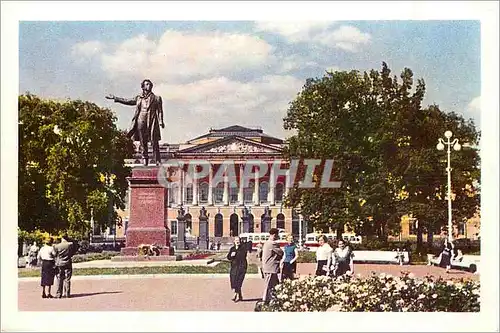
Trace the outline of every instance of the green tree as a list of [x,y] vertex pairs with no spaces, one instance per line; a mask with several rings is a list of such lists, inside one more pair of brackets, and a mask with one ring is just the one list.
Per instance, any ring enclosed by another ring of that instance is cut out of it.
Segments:
[[125,158],[133,152],[133,144],[115,125],[116,117],[109,109],[101,108],[95,104],[78,100],[69,100],[62,102],[42,99],[30,94],[19,96],[19,191],[18,222],[21,229],[30,231],[36,229],[50,231],[69,230],[75,233],[84,234],[89,230],[90,211],[92,207],[96,222],[105,225],[115,224],[116,213],[109,214],[109,207],[124,208],[124,199],[128,186],[126,178],[130,171],[124,164]]
[[[291,206],[300,205],[303,213],[317,229],[335,228],[340,235],[345,226],[363,235],[376,235],[381,238],[399,232],[401,215],[412,213],[430,226],[444,225],[439,213],[447,212],[437,201],[445,183],[439,170],[444,170],[436,148],[437,138],[447,129],[455,130],[458,135],[472,144],[477,144],[478,135],[472,123],[465,121],[455,114],[445,114],[435,106],[423,110],[421,105],[425,92],[425,82],[419,79],[414,87],[413,74],[410,69],[404,69],[399,78],[391,75],[390,69],[384,62],[380,71],[371,70],[370,72],[346,71],[328,72],[322,78],[308,79],[297,97],[291,103],[284,121],[284,128],[297,133],[288,139],[288,146],[284,154],[287,159],[315,158],[320,159],[335,159],[335,177],[343,182],[340,189],[301,189],[296,186],[289,193],[287,204]],[[457,183],[459,188],[468,186],[467,194],[471,193],[470,187],[478,177],[478,169],[470,169],[478,165],[477,152],[468,150],[469,157],[453,168],[465,178]],[[456,209],[471,217],[471,208],[478,199],[476,195],[465,207],[457,201]],[[299,168],[298,178],[303,176],[305,168]],[[317,174],[323,171],[318,167]],[[475,187],[472,192],[478,194]]]

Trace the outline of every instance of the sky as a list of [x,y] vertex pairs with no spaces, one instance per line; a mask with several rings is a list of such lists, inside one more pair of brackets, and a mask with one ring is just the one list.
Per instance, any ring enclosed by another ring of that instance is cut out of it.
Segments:
[[415,79],[424,78],[427,90],[424,105],[437,104],[443,111],[454,111],[474,120],[480,126],[481,70],[481,47],[480,24],[479,20],[395,21],[366,20],[356,21],[316,20],[312,21],[203,21],[197,20],[174,21],[20,21],[19,26],[19,93],[29,92],[43,98],[64,99],[83,99],[114,110],[119,128],[128,128],[135,108],[119,105],[103,97],[108,94],[124,97],[133,97],[140,93],[140,82],[147,77],[154,82],[154,92],[163,97],[166,128],[162,131],[162,142],[181,143],[207,132],[211,128],[220,128],[234,124],[262,127],[265,133],[282,138],[292,134],[283,129],[283,120],[289,104],[301,89],[307,78],[323,77],[326,70],[379,70],[384,60],[398,77],[404,67],[409,67],[414,73]]

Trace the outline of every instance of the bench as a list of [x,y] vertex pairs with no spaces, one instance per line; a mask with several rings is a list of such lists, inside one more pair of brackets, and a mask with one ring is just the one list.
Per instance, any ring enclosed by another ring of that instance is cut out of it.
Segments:
[[[409,262],[409,255],[407,251],[399,251],[401,252],[393,251],[374,251],[358,250],[353,251],[354,255],[353,262],[361,262],[382,263],[406,264],[410,263]],[[401,263],[398,257],[398,253],[401,255],[402,259]]]
[[[452,268],[460,269],[464,269],[472,273],[478,274],[479,272],[480,260],[480,256],[476,255],[464,255],[452,258],[451,263]],[[436,256],[428,253],[428,265],[439,265],[440,260],[440,256]]]

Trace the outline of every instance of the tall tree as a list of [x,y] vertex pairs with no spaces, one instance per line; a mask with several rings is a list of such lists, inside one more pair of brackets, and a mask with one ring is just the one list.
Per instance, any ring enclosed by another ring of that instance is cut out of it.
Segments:
[[113,209],[110,216],[110,204],[117,208],[124,208],[124,199],[128,186],[126,178],[130,171],[124,164],[125,158],[133,152],[133,145],[123,132],[118,130],[115,124],[116,118],[109,109],[101,108],[95,104],[78,100],[61,102],[46,100],[29,94],[19,96],[19,204],[18,211],[20,227],[25,230],[39,229],[53,231],[68,229],[79,234],[88,232],[89,225],[83,222],[90,220],[90,213],[93,208],[95,220],[104,225],[112,225],[117,217]]
[[[343,182],[340,189],[302,189],[297,186],[290,191],[287,203],[292,206],[300,205],[303,212],[318,229],[333,228],[340,234],[346,226],[361,234],[374,234],[382,238],[399,231],[401,215],[413,212],[429,225],[444,224],[437,219],[440,214],[422,213],[435,201],[446,182],[440,178],[443,173],[434,172],[442,167],[436,149],[437,138],[447,127],[461,129],[456,132],[473,144],[477,143],[478,134],[472,124],[453,114],[447,115],[434,106],[423,110],[421,105],[425,92],[425,82],[420,79],[414,87],[412,70],[404,69],[399,78],[391,76],[391,71],[384,62],[381,70],[362,73],[355,71],[327,72],[323,78],[308,79],[296,98],[291,103],[284,121],[284,129],[295,130],[296,134],[288,139],[288,147],[285,151],[285,157],[291,159],[318,158],[335,160],[335,177]],[[471,172],[471,165],[477,165],[477,153],[470,158],[457,168],[470,176],[461,185],[468,184],[469,195],[473,181],[478,172]],[[302,176],[305,170],[301,168],[298,177]],[[470,213],[470,209],[465,209],[465,213]]]

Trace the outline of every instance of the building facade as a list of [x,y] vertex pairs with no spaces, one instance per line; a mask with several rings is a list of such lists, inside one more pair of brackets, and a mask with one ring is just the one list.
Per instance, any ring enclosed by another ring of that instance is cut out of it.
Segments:
[[[208,175],[199,179],[188,177],[185,169],[176,168],[170,171],[175,181],[168,190],[168,221],[173,236],[177,233],[177,216],[179,207],[184,207],[186,214],[186,227],[191,235],[198,236],[200,210],[205,207],[209,220],[209,239],[228,238],[242,233],[243,218],[247,218],[249,223],[249,232],[266,232],[273,227],[282,229],[297,236],[312,230],[294,209],[284,207],[283,200],[287,193],[286,176],[281,174],[274,175],[273,163],[281,163],[284,171],[288,165],[281,162],[284,143],[281,139],[266,135],[261,128],[250,128],[239,126],[231,126],[220,129],[210,129],[208,133],[190,140],[182,144],[161,144],[160,149],[163,164],[173,160],[193,163],[200,161],[208,162],[210,166]],[[257,160],[268,164],[267,173],[256,176],[245,184],[241,181],[246,165]],[[126,164],[132,167],[140,167],[142,161],[138,153],[133,159],[127,160]],[[234,178],[224,176],[222,182],[214,183],[214,176],[218,174],[227,174],[228,168],[233,172]],[[127,208],[119,213],[127,226],[128,212],[128,202]],[[272,185],[271,178],[276,179]],[[118,232],[123,233],[122,227]]]

